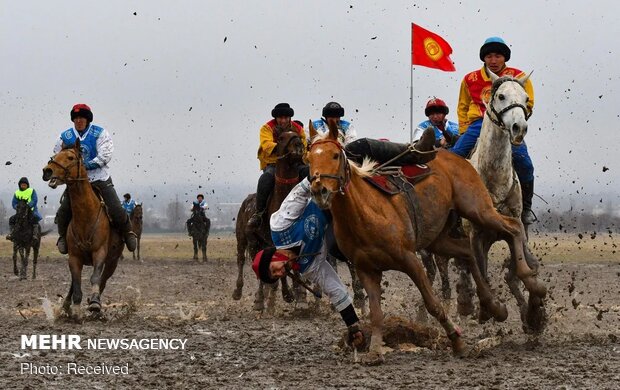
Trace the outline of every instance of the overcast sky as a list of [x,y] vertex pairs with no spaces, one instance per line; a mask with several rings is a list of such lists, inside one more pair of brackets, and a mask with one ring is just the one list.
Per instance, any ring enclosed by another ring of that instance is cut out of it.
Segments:
[[[51,192],[41,180],[41,172],[61,131],[70,127],[69,110],[74,103],[89,103],[94,113],[94,122],[112,132],[115,149],[110,171],[119,191],[131,191],[132,186],[169,184],[180,192],[207,191],[216,183],[253,190],[260,171],[256,153],[259,129],[276,103],[289,102],[295,110],[295,120],[317,119],[324,104],[334,99],[342,104],[361,137],[385,138],[403,142],[409,139],[410,24],[414,22],[441,35],[452,45],[456,72],[448,73],[421,67],[414,68],[414,122],[425,120],[422,107],[430,96],[443,98],[451,108],[449,119],[456,120],[456,104],[461,77],[480,66],[479,47],[488,36],[501,35],[513,50],[509,65],[528,71],[534,69],[535,107],[526,139],[536,170],[536,191],[553,204],[555,198],[599,194],[618,199],[620,176],[620,22],[620,7],[616,1],[522,1],[510,3],[515,9],[489,1],[155,1],[1,1],[0,14],[0,119],[1,143],[0,188],[13,191],[20,176],[28,176],[36,190],[59,198],[61,190]],[[236,201],[240,199],[218,199],[216,193],[212,202]]]

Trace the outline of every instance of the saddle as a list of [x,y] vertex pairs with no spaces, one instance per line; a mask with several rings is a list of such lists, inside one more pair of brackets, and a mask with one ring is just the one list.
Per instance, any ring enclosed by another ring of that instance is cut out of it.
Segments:
[[366,177],[364,179],[376,188],[389,195],[395,195],[413,188],[414,185],[418,183],[431,174],[431,169],[427,165],[421,164],[388,167],[386,167],[377,172],[377,175]]

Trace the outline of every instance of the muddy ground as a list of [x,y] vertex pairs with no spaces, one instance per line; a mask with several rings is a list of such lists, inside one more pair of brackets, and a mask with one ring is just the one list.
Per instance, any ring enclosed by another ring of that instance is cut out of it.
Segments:
[[[48,248],[39,263],[37,280],[20,281],[13,275],[11,263],[4,250],[0,259],[0,388],[236,388],[567,388],[620,388],[620,259],[617,255],[566,262],[544,262],[540,275],[550,290],[547,306],[550,324],[542,335],[535,337],[523,334],[514,299],[507,296],[497,263],[491,266],[498,292],[509,304],[509,317],[506,322],[480,325],[471,319],[458,317],[455,312],[455,290],[449,305],[450,314],[462,327],[466,341],[477,352],[466,358],[454,358],[439,339],[434,349],[419,348],[405,342],[387,354],[382,366],[365,366],[355,362],[353,354],[338,347],[344,328],[339,316],[322,301],[314,311],[278,301],[275,314],[259,318],[252,310],[253,295],[257,283],[247,265],[243,297],[239,302],[231,299],[236,273],[232,238],[227,237],[209,247],[210,258],[207,263],[196,262],[170,249],[149,252],[147,248],[162,244],[159,237],[144,241],[144,261],[123,260],[104,292],[104,319],[87,318],[81,325],[63,318],[51,319],[42,306],[42,298],[47,297],[54,308],[68,290],[69,276],[66,260]],[[184,350],[21,350],[21,336],[33,334],[81,335],[83,347],[86,339],[144,339],[187,339]],[[414,321],[418,316],[419,294],[411,282],[400,274],[389,272],[384,277],[384,314]],[[128,374],[67,374],[67,362],[86,366],[107,365],[127,366]],[[36,374],[22,370],[22,362],[37,367],[59,367],[59,374]],[[82,279],[86,285],[92,269],[87,267]],[[343,266],[338,270],[345,281],[350,281]],[[190,242],[175,237],[184,248]],[[431,318],[429,325],[437,326]]]

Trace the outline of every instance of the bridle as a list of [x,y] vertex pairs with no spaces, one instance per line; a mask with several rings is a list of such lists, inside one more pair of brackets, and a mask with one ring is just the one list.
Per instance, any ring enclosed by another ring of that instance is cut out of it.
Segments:
[[[519,103],[513,103],[507,106],[498,112],[493,105],[494,99],[497,92],[499,88],[503,83],[508,82],[515,82],[522,86],[519,80],[509,77],[503,77],[498,79],[493,83],[490,100],[489,101],[489,108],[486,112],[487,115],[492,122],[500,128],[504,130],[508,130],[505,125],[502,118],[505,113],[515,108],[520,108],[524,111],[525,119],[527,121],[531,115],[531,112],[528,112],[527,108],[523,105]],[[489,110],[494,114],[495,118],[489,114]]]
[[[75,156],[76,160],[71,163],[66,166],[64,166],[55,160],[52,156],[48,162],[48,166],[54,164],[61,168],[64,172],[64,176],[61,180],[66,183],[77,181],[81,181],[89,179],[87,177],[83,178],[80,177],[80,171],[81,163],[80,165],[81,155],[70,148],[65,150],[71,151]],[[69,178],[70,170],[74,165],[78,166],[77,174],[77,178]]]
[[310,147],[310,152],[315,146],[326,143],[331,143],[337,146],[340,151],[339,158],[339,168],[338,175],[317,173],[317,174],[310,177],[310,183],[314,182],[315,180],[319,180],[319,181],[323,178],[325,178],[337,180],[338,184],[338,192],[344,196],[346,188],[350,181],[351,173],[351,169],[348,160],[341,144],[336,141],[329,139],[324,139],[313,142]]
[[[291,131],[291,132],[295,133],[293,134],[295,135],[290,138],[289,139],[283,147],[283,150],[287,150],[289,146],[292,141],[298,139],[301,143],[301,139],[300,135],[295,132]],[[289,151],[284,154],[280,156],[277,156],[277,159],[280,160],[285,158],[289,156],[292,152],[293,151]]]

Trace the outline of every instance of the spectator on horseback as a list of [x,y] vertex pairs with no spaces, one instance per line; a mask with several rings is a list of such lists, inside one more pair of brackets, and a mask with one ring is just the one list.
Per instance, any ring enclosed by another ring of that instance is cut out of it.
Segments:
[[[264,124],[260,129],[260,144],[258,150],[257,157],[260,162],[260,168],[263,172],[260,177],[257,185],[256,206],[256,211],[251,217],[248,222],[249,228],[256,228],[260,225],[267,206],[267,203],[275,184],[275,166],[277,159],[276,153],[277,139],[278,139],[277,128],[289,129],[296,132],[300,135],[304,148],[307,146],[306,136],[303,127],[291,120],[295,112],[288,103],[279,103],[272,109],[271,114],[273,119]],[[308,176],[308,168],[305,164],[298,167],[300,179]]]
[[[71,110],[70,117],[74,125],[60,134],[53,151],[55,154],[64,148],[72,147],[79,136],[85,167],[87,171],[89,182],[101,195],[106,205],[108,213],[112,221],[112,225],[119,230],[129,251],[133,252],[136,247],[136,236],[132,229],[129,217],[122,206],[114,187],[109,171],[108,163],[111,161],[114,148],[110,133],[103,128],[92,124],[93,114],[89,106],[85,104],[75,104]],[[59,237],[57,244],[58,249],[61,254],[68,253],[66,238],[69,223],[72,217],[70,199],[65,190],[61,198],[61,203],[56,215]]]
[[130,215],[133,211],[136,205],[136,202],[132,199],[131,198],[131,194],[127,193],[123,195],[124,199],[124,200],[121,205],[128,215]]
[[197,198],[194,202],[193,200],[193,209],[199,208],[200,209],[206,212],[207,208],[208,210],[208,205],[205,199],[203,194],[199,194],[198,193]]
[[273,283],[283,276],[291,269],[299,272],[303,278],[320,286],[321,290],[327,294],[333,306],[341,315],[343,320],[348,328],[350,338],[356,346],[364,340],[359,327],[359,321],[346,287],[327,260],[328,252],[324,238],[328,223],[328,219],[326,215],[311,198],[309,179],[305,178],[297,186],[292,189],[281,205],[278,211],[274,212],[270,219],[271,236],[275,246],[267,248],[258,252],[254,259],[252,267],[258,278],[265,283]]
[[[29,186],[29,182],[26,177],[22,177],[18,182],[18,188],[15,192],[12,201],[12,206],[15,211],[17,209],[17,205],[20,200],[25,200],[33,212],[33,237],[36,237],[37,232],[40,231],[40,227],[39,222],[42,218],[38,210],[38,205],[37,207],[38,199],[37,194],[35,190]],[[16,221],[15,218],[15,214],[9,218],[9,233],[6,237],[7,240],[12,240],[12,238]]]
[[425,109],[425,114],[428,118],[428,120],[421,122],[414,131],[413,138],[414,141],[419,139],[427,128],[431,128],[434,130],[436,142],[435,146],[446,148],[454,146],[459,136],[459,129],[457,123],[447,120],[446,116],[448,115],[449,109],[445,102],[441,99],[434,97],[427,102]]
[[342,119],[345,113],[344,109],[338,102],[329,102],[322,108],[322,118],[313,121],[313,125],[319,134],[324,134],[330,132],[327,124],[329,119],[331,118],[335,119],[338,125],[338,141],[344,146],[357,139],[357,134],[355,129],[350,122]]
[[[511,50],[501,37],[489,37],[480,48],[479,59],[485,63],[482,68],[466,74],[462,81],[459,95],[458,110],[459,130],[461,134],[460,138],[452,149],[453,152],[464,157],[468,157],[479,136],[486,108],[490,95],[492,84],[489,71],[494,73],[498,76],[508,76],[516,78],[526,77],[524,73],[519,69],[505,66],[511,56]],[[525,225],[533,223],[536,219],[531,210],[534,187],[534,168],[525,142],[518,146],[512,146],[513,164],[521,185],[523,203],[522,220]],[[531,79],[527,78],[524,88],[529,97],[527,105],[528,110],[530,114],[534,104],[534,93]]]

